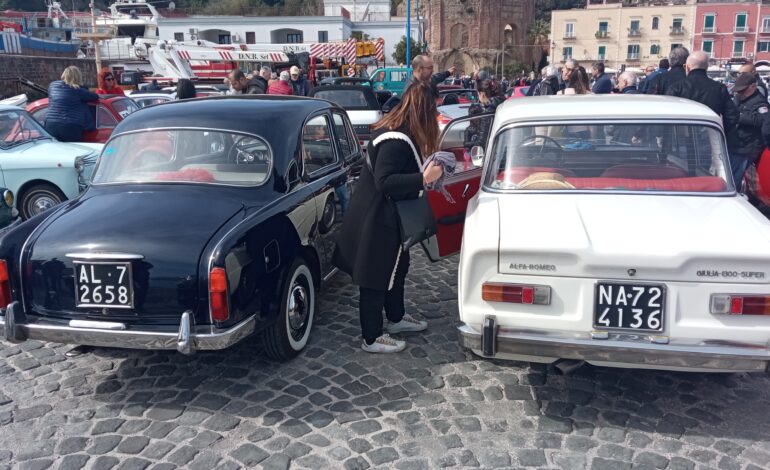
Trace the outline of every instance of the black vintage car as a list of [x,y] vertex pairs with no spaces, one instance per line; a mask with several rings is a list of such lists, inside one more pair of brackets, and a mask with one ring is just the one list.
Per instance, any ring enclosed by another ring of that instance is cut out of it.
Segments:
[[182,353],[225,348],[256,332],[261,333],[267,354],[283,360],[297,355],[307,343],[317,306],[316,295],[325,279],[333,274],[331,241],[349,196],[351,174],[360,168],[360,149],[346,112],[330,102],[316,99],[266,96],[246,96],[187,100],[144,109],[121,122],[104,148],[86,193],[22,224],[0,238],[0,329],[8,341],[40,340],[98,346],[151,349],[176,349]]

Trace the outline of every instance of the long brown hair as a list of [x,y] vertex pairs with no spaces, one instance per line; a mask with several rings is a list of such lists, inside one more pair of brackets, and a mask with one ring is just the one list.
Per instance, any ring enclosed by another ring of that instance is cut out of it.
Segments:
[[568,78],[567,87],[574,89],[576,94],[590,94],[590,85],[587,73],[585,69],[581,65],[572,70]]
[[387,129],[392,131],[405,127],[407,133],[424,156],[428,156],[436,151],[438,147],[439,131],[437,119],[436,97],[431,86],[428,82],[418,81],[409,86],[404,94],[401,101],[389,114],[374,125],[373,129]]

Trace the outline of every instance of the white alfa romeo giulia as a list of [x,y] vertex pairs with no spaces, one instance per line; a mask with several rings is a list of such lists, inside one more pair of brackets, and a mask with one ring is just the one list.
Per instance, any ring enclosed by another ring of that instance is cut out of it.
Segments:
[[[770,362],[770,222],[734,190],[721,119],[706,107],[692,101],[666,97],[607,96],[547,97],[510,101],[500,107],[487,133],[483,170],[461,171],[453,194],[461,206],[467,202],[458,282],[461,344],[481,356],[537,362],[584,361],[597,365],[694,371],[766,371]],[[445,131],[443,149],[462,153],[469,144],[463,137],[484,124],[472,118],[451,123]],[[438,214],[439,234],[434,256],[450,254],[452,237],[458,240],[459,223],[446,210]],[[484,148],[471,149],[478,165]],[[435,208],[439,195],[430,195]]]

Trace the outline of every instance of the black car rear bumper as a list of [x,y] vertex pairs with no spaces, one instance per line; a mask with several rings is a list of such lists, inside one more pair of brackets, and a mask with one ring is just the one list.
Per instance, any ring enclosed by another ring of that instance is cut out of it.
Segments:
[[176,331],[157,331],[130,329],[123,323],[117,322],[84,321],[72,320],[67,325],[41,322],[29,322],[22,310],[19,302],[12,302],[7,308],[4,316],[0,315],[0,332],[3,338],[11,342],[22,342],[30,339],[71,344],[136,349],[167,350],[176,350],[185,354],[191,354],[198,350],[217,350],[224,349],[242,340],[254,332],[256,322],[253,316],[227,329],[218,329],[211,326],[194,326],[192,312],[187,311],[182,314],[180,325]]

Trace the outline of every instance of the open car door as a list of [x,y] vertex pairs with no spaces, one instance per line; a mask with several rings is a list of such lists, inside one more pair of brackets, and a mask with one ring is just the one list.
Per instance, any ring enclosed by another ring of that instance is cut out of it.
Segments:
[[493,120],[495,114],[482,114],[474,116],[455,119],[446,126],[441,137],[440,150],[454,153],[457,163],[455,174],[447,179],[444,186],[454,202],[449,201],[440,191],[428,191],[428,197],[436,220],[437,234],[422,243],[428,256],[433,262],[460,252],[463,230],[468,202],[479,190],[482,173],[482,158],[471,159],[472,153],[478,156],[482,152],[486,153],[487,142]]

